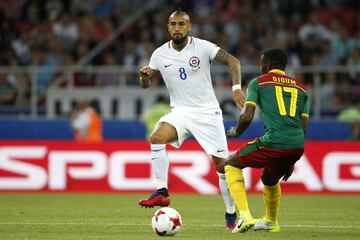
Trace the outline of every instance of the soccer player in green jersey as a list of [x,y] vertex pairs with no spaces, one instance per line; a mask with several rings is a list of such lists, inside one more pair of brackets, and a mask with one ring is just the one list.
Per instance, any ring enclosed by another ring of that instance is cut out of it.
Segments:
[[[240,213],[239,220],[232,233],[247,231],[252,228],[256,230],[265,230],[271,232],[279,232],[278,215],[281,193],[279,181],[282,177],[285,182],[291,175],[295,164],[302,156],[304,149],[304,136],[306,129],[309,112],[308,96],[302,83],[286,75],[284,71],[287,63],[287,54],[281,49],[272,49],[263,52],[260,62],[262,75],[250,81],[247,91],[245,106],[240,116],[237,126],[230,128],[227,133],[228,137],[238,137],[245,131],[252,121],[257,105],[262,112],[265,129],[265,134],[246,144],[228,157],[225,168],[227,183],[232,196]],[[257,219],[253,219],[248,206],[242,169],[246,167],[263,168],[261,178],[263,185],[263,195],[266,212],[264,217]]]

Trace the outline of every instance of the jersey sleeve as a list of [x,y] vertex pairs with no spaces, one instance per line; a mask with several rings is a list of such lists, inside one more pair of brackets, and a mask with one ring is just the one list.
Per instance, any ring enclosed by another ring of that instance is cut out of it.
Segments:
[[258,79],[256,78],[254,79],[252,79],[249,84],[247,90],[247,94],[245,102],[245,104],[249,104],[254,106],[256,107],[258,103],[259,95],[259,90]]
[[154,51],[150,59],[149,66],[150,68],[155,70],[159,70],[158,55],[156,50],[155,53]]
[[209,59],[212,60],[214,59],[220,48],[221,47],[219,47],[215,44],[205,40],[202,40],[202,43],[205,50],[208,54],[209,55]]
[[301,115],[301,117],[305,118],[309,118],[309,99],[307,96],[306,99],[304,103],[304,106],[303,111]]

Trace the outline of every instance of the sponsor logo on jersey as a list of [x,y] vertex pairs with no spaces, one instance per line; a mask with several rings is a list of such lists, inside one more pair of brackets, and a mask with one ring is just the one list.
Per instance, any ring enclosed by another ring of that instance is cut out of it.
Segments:
[[200,59],[198,57],[194,56],[192,56],[189,60],[189,65],[194,68],[198,67],[200,63]]

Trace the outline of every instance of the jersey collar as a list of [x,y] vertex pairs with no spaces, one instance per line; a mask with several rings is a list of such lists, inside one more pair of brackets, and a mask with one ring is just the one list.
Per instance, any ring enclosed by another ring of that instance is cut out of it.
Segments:
[[[184,47],[180,52],[182,52],[187,46],[192,44],[193,42],[193,37],[188,36],[187,43]],[[171,39],[168,43],[168,48],[172,49],[176,51],[178,51],[173,48],[173,42]]]
[[281,75],[285,75],[285,71],[278,69],[273,69],[268,72],[273,73],[275,73]]

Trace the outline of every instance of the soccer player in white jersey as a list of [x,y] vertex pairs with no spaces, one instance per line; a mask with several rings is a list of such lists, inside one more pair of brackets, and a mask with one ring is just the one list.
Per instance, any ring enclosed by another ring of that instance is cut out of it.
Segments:
[[233,84],[233,97],[237,106],[244,106],[244,95],[241,89],[241,79],[240,62],[234,57],[211,42],[193,37],[187,35],[191,29],[191,23],[188,14],[179,9],[170,15],[167,26],[172,39],[155,50],[151,57],[149,65],[140,70],[140,84],[142,88],[148,88],[153,80],[157,78],[158,74],[162,75],[170,96],[171,112],[160,119],[150,137],[151,149],[151,161],[157,183],[157,190],[147,199],[140,200],[139,204],[144,207],[163,206],[168,206],[170,202],[167,183],[169,163],[165,145],[169,143],[178,148],[186,138],[192,134],[205,151],[212,157],[219,179],[219,184],[224,200],[226,208],[225,216],[227,228],[232,229],[235,225],[236,217],[235,206],[227,187],[224,170],[225,159],[228,155],[228,149],[221,111],[212,86],[210,69],[212,59],[229,66]]

